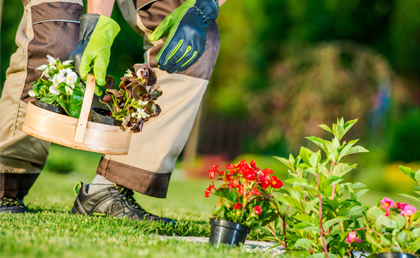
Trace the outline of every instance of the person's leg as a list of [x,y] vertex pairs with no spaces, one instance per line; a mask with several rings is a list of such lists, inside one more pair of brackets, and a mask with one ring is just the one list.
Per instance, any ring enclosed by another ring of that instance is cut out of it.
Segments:
[[26,114],[27,102],[34,100],[27,93],[33,86],[29,84],[38,79],[42,72],[35,69],[47,61],[47,54],[65,61],[78,42],[79,24],[79,18],[83,13],[83,0],[67,0],[63,1],[41,0],[23,0],[25,10],[16,35],[16,43],[19,49],[11,56],[10,65],[6,73],[6,79],[0,102],[0,196],[0,212],[23,212],[27,210],[21,202],[35,181],[45,164],[49,149],[50,143],[30,136],[21,131],[22,125]]
[[[165,17],[180,5],[183,1],[162,0],[158,1],[135,1],[117,0],[120,8],[128,22],[137,31],[145,36],[145,46],[148,50],[145,55],[146,62],[154,68],[158,77],[157,84],[161,87],[163,94],[157,101],[163,111],[158,117],[150,120],[145,124],[142,132],[133,134],[128,155],[121,156],[113,155],[105,155],[98,166],[97,174],[116,184],[143,194],[160,198],[166,198],[169,182],[175,163],[187,140],[202,98],[216,62],[219,48],[219,36],[216,22],[211,26],[207,35],[206,51],[198,61],[184,72],[172,74],[167,73],[158,69],[155,58],[164,43],[163,39],[153,43],[148,42],[147,38]],[[106,207],[86,202],[86,196],[83,192],[81,197],[85,202],[76,200],[72,212],[77,213],[89,214],[98,213],[111,213],[112,204]],[[79,210],[86,208],[84,213]],[[88,189],[86,184],[83,189]]]

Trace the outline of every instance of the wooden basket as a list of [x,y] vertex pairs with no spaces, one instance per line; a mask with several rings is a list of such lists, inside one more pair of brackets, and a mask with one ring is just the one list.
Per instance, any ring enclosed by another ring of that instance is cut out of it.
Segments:
[[88,74],[86,90],[79,119],[64,115],[58,114],[36,106],[31,101],[28,105],[26,116],[22,129],[25,133],[38,138],[61,145],[76,149],[106,154],[119,155],[126,155],[128,151],[132,133],[129,129],[123,130],[121,127],[97,123],[88,121],[95,87],[95,76]]

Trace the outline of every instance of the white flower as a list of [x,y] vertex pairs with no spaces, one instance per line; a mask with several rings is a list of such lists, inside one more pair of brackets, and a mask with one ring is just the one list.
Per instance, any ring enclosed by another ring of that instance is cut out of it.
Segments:
[[74,71],[70,68],[66,68],[65,70],[67,74],[69,74]]
[[130,69],[127,69],[126,72],[127,73],[123,75],[126,77],[133,77],[132,73]]
[[65,77],[67,72],[66,69],[62,69],[58,71],[60,72],[57,74],[61,77]]
[[54,86],[57,86],[59,83],[67,81],[66,80],[66,78],[61,76],[59,75],[61,74],[55,74],[52,80]]
[[74,72],[70,72],[69,74],[68,72],[66,79],[66,83],[74,88],[74,85],[77,81],[77,74]]
[[138,108],[138,110],[137,108],[138,119],[143,118],[145,119],[146,118],[150,117],[150,115],[146,113],[143,109]]
[[60,92],[55,85],[51,85],[53,86],[50,86],[49,90],[51,93],[55,95],[59,95],[60,93]]
[[68,95],[72,95],[73,94],[73,90],[68,86],[65,86],[66,94]]
[[32,90],[31,89],[28,93],[29,96],[31,97],[35,97],[36,93]]
[[50,65],[55,65],[56,63],[56,58],[55,60],[52,56],[48,55],[47,56],[48,60]]
[[36,70],[40,70],[43,71],[49,67],[46,65],[42,65],[38,67],[37,66]]
[[68,61],[65,61],[61,64],[65,65],[68,65],[74,61],[72,60],[66,60]]
[[50,76],[51,70],[55,69],[57,68],[53,65],[49,65],[44,71],[42,75],[42,76],[46,76],[47,78],[51,78]]

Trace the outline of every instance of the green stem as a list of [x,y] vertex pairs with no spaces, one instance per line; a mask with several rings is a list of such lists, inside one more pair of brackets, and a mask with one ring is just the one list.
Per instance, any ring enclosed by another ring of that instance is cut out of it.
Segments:
[[[335,194],[336,184],[334,184],[333,187],[331,198],[332,201],[335,197]],[[331,160],[330,173],[331,176],[332,174],[333,168],[335,164],[334,161]]]
[[[318,194],[319,202],[319,217],[320,233],[323,243],[323,247],[326,258],[329,258],[328,251],[325,238],[324,232],[322,224],[322,197],[321,193]],[[320,174],[316,174],[318,187],[319,192],[321,192],[320,186],[319,175]]]

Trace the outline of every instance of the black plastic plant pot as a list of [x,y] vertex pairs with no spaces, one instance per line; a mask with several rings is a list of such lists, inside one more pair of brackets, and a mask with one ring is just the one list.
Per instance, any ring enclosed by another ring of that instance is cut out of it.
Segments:
[[401,253],[392,252],[388,252],[386,253],[381,253],[375,254],[375,258],[417,258],[417,256],[409,254]]
[[94,108],[96,107],[92,108],[91,109],[92,113],[91,111],[92,120],[93,122],[111,125],[120,126],[122,125],[122,122],[111,117],[111,111],[105,109],[99,108]]
[[57,113],[65,115],[68,115],[64,109],[60,106],[57,106],[53,105],[43,102],[36,98],[35,99],[35,105],[41,108]]
[[248,227],[241,224],[236,223],[224,220],[217,220],[212,218],[210,219],[211,231],[209,241],[212,245],[217,247],[220,244],[229,244],[231,248],[245,242],[247,236],[252,229]]

